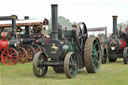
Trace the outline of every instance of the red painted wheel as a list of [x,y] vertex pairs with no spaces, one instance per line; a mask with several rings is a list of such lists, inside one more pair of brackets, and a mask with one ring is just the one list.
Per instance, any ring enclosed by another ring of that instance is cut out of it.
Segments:
[[1,54],[1,60],[3,64],[8,65],[12,65],[16,64],[18,59],[18,55],[17,51],[13,48],[7,48],[3,50]]
[[26,62],[27,58],[27,52],[24,48],[20,47],[19,52],[19,62],[23,63],[22,64]]
[[30,45],[23,45],[23,49],[24,47],[27,52],[27,61],[32,61],[33,58],[36,52],[35,52],[34,48]]
[[40,46],[38,44],[34,44],[33,47],[34,48],[36,53],[42,50]]

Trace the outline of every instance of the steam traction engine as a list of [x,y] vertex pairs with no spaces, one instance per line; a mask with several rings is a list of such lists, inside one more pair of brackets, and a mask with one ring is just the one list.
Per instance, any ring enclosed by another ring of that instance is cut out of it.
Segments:
[[[19,46],[20,42],[16,37],[16,16],[14,15],[10,16],[4,17],[0,17],[0,19],[4,20],[5,17],[5,19],[9,18],[7,19],[12,19],[12,32],[6,31],[1,29],[0,39],[0,51],[1,55],[0,55],[2,63],[8,65],[12,65],[17,63],[17,61],[21,61],[19,62],[24,63],[26,60],[27,52],[26,54],[25,48],[24,50],[21,46],[20,48],[20,44]],[[0,27],[2,28],[9,27],[8,24],[0,24]]]
[[110,40],[108,42],[108,58],[110,62],[114,62],[118,59],[116,58],[123,58],[124,64],[128,64],[128,46],[127,48],[128,44],[127,46],[128,38],[128,33],[124,33],[120,31],[118,33],[117,26],[117,16],[113,16],[113,34],[110,36]]
[[[48,38],[45,34],[41,33],[41,26],[43,25],[43,22],[38,22],[40,21],[36,22],[38,21],[29,20],[29,17],[27,16],[25,16],[25,21],[24,22],[26,23],[21,22],[23,23],[20,22],[20,23],[16,25],[21,27],[24,26],[25,28],[25,34],[22,35],[25,37],[21,37],[22,48],[23,46],[26,50],[28,54],[28,58],[27,56],[28,61],[31,61],[33,58],[36,52],[37,53],[39,51],[43,51],[41,50],[45,51],[44,50],[40,45],[45,45],[46,43],[47,40],[48,42],[49,36]],[[35,28],[37,31],[37,28],[40,32],[39,33],[37,32],[31,32],[34,31]]]
[[46,75],[48,68],[48,66],[52,66],[53,68],[57,67],[56,71],[58,71],[58,70],[65,73],[68,78],[72,78],[75,77],[78,72],[78,69],[82,69],[83,67],[87,67],[86,68],[89,74],[90,73],[95,73],[99,70],[101,63],[101,48],[100,43],[98,39],[99,38],[91,37],[88,38],[87,30],[86,26],[83,22],[78,24],[77,30],[69,30],[65,32],[65,38],[59,39],[58,38],[58,33],[57,22],[58,24],[57,15],[57,6],[59,5],[52,5],[52,36],[50,42],[45,46],[46,52],[41,51],[35,54],[33,61],[33,69],[35,76],[39,77],[43,77]]

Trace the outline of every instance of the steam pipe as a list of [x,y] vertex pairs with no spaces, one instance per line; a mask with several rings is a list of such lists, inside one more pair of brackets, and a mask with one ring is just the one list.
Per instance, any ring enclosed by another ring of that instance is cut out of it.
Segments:
[[117,17],[119,16],[112,16],[113,18],[113,35],[118,35],[117,32],[118,34],[117,25]]
[[12,33],[15,34],[16,32],[16,17],[18,16],[14,15],[11,15],[12,23]]
[[51,9],[52,13],[52,40],[58,40],[58,25],[57,27],[58,19],[58,5],[57,4],[53,4],[51,5],[52,11]]
[[[25,26],[25,36],[28,37],[29,35],[29,26]],[[29,16],[25,16],[24,18],[25,20],[29,20]]]
[[105,27],[105,38],[107,41],[107,27]]
[[[0,21],[9,20],[13,19],[10,17],[12,16],[1,16],[0,19]],[[16,18],[17,20],[17,15]]]

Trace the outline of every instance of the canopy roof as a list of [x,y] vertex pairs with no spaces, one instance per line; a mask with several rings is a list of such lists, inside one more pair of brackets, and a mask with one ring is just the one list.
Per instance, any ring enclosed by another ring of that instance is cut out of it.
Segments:
[[[40,20],[16,20],[16,26],[28,26],[41,25],[43,24],[43,19],[42,21]],[[12,21],[10,20],[6,20],[8,21],[0,21],[0,27],[11,27],[12,25]]]

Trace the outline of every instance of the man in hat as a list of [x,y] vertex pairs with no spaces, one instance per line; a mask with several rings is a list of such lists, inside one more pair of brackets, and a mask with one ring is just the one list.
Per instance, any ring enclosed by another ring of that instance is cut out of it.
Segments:
[[73,30],[72,31],[72,37],[74,40],[75,42],[76,40],[76,32],[77,26],[76,25],[72,25]]

